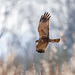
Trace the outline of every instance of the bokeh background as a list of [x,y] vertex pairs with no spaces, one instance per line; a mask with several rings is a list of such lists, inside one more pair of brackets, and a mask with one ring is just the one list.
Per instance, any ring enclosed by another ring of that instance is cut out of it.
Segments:
[[[52,54],[51,51],[53,50],[54,55],[53,58],[55,62],[59,60],[61,64],[65,61],[71,65],[72,68],[72,64],[73,63],[73,67],[75,68],[75,63],[74,65],[75,57],[75,23],[75,0],[0,0],[0,59],[5,61],[8,55],[13,62],[13,59],[15,58],[15,61],[17,63],[24,64],[25,68],[25,70],[32,64],[34,63],[35,67],[38,72],[39,73],[35,75],[39,75],[40,71],[41,70],[37,68],[41,67],[39,65],[42,60],[43,63],[43,60],[47,62],[51,59]],[[36,46],[38,44],[34,42],[38,39],[39,39],[38,28],[40,18],[43,13],[44,15],[44,12],[49,12],[51,14],[50,25],[50,38],[61,38],[61,42],[58,44],[54,43],[50,43],[47,48],[46,53],[41,54],[37,52],[36,51]],[[13,53],[15,57],[11,58],[11,56],[13,57]],[[72,62],[72,63],[71,62],[71,58],[73,58]],[[75,69],[73,70],[75,71]]]

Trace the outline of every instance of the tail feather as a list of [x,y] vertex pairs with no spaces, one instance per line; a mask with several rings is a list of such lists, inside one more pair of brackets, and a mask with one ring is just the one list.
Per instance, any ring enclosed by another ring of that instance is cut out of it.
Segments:
[[49,42],[55,43],[59,43],[60,41],[60,39],[49,39]]

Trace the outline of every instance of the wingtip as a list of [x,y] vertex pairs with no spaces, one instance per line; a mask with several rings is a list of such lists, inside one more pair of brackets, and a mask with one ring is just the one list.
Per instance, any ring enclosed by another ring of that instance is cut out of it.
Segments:
[[58,43],[60,43],[61,39],[58,39]]
[[44,21],[42,22],[46,22],[50,20],[51,15],[47,12],[45,12],[44,15],[41,16],[40,21],[40,22]]

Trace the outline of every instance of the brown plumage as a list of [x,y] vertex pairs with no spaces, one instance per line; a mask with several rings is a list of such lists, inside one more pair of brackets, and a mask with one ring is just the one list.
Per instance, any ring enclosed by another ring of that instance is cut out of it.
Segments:
[[49,43],[50,42],[55,43],[59,43],[60,39],[50,39],[49,36],[49,22],[51,15],[50,17],[50,13],[49,15],[47,11],[47,14],[45,11],[44,15],[41,16],[39,25],[38,29],[39,35],[39,40],[35,41],[38,43],[36,47],[36,51],[38,51],[40,53],[44,53]]

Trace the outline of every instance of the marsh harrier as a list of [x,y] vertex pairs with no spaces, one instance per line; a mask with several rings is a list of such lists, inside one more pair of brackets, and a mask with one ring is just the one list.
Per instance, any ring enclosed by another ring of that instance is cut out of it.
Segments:
[[40,53],[45,53],[47,47],[49,43],[50,42],[55,43],[59,43],[60,42],[60,38],[58,39],[50,39],[49,34],[49,21],[51,16],[50,15],[47,11],[47,14],[45,11],[44,15],[41,16],[39,25],[38,29],[39,35],[39,40],[36,40],[37,44],[38,43],[36,47],[36,51],[38,51]]

